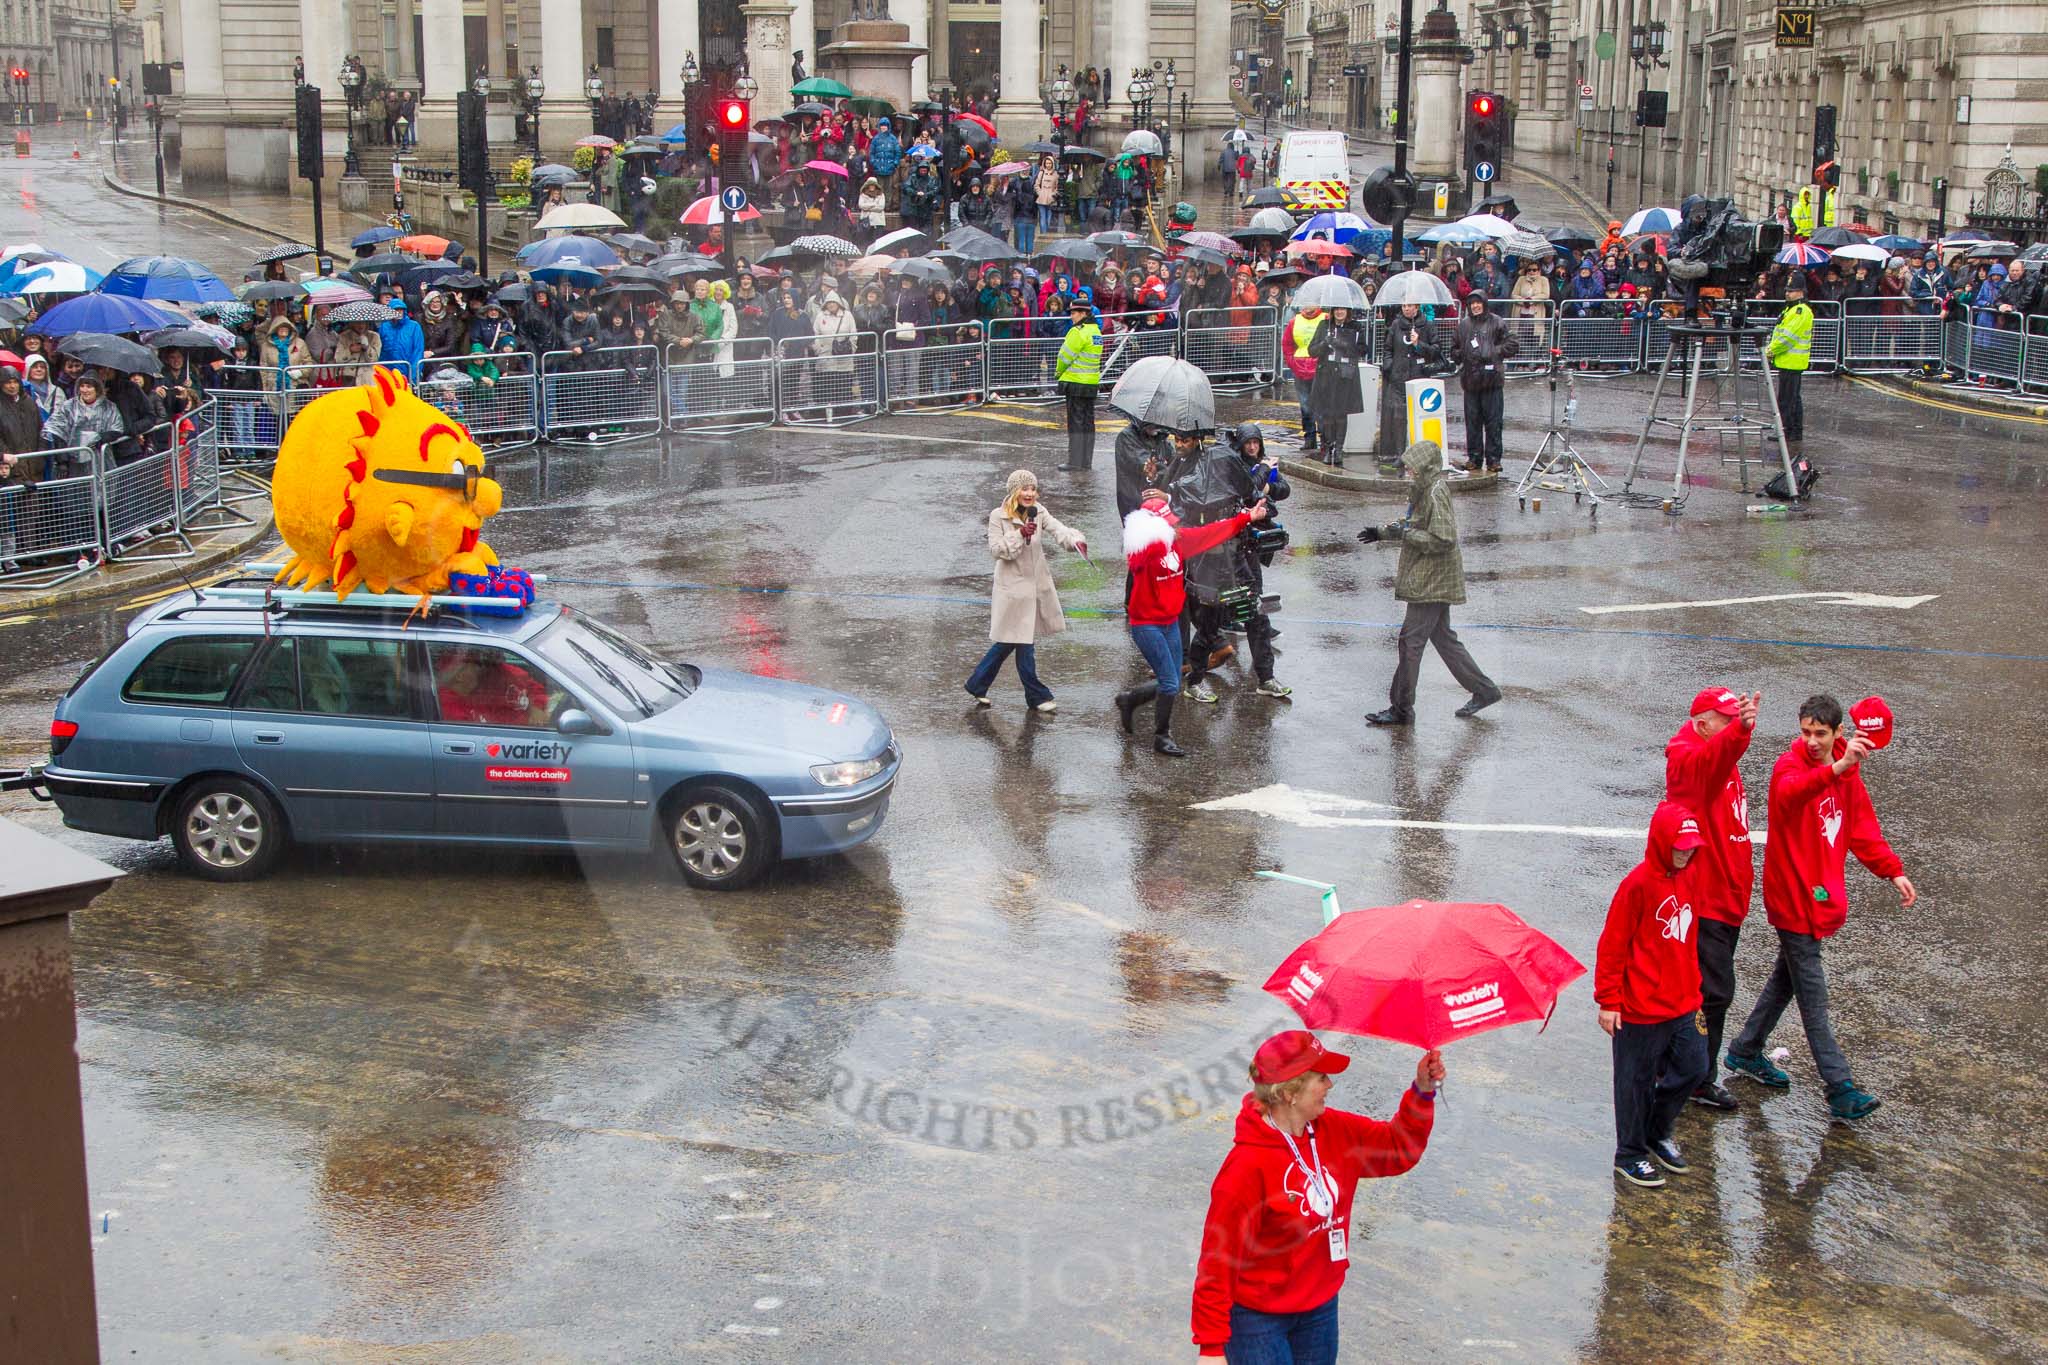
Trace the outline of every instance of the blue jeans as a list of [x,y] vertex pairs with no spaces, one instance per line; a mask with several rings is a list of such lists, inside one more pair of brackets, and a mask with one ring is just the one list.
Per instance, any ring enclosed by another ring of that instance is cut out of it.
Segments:
[[1017,249],[1027,255],[1031,254],[1038,228],[1034,215],[1020,214],[1015,217],[1013,224]]
[[1182,641],[1177,624],[1162,625],[1134,625],[1129,627],[1130,634],[1154,674],[1160,695],[1174,696],[1180,691],[1183,654]]
[[993,643],[978,664],[965,684],[965,689],[976,698],[984,696],[994,681],[1004,661],[1014,653],[1017,673],[1024,688],[1027,704],[1034,707],[1053,698],[1054,694],[1038,677],[1035,667],[1035,647],[1029,644]]
[[1037,207],[1038,231],[1051,231],[1054,206],[1041,204]]
[[1093,208],[1096,201],[1091,197],[1077,197],[1076,208],[1076,230],[1083,233],[1088,231]]
[[1310,393],[1312,381],[1295,376],[1293,382],[1298,404],[1298,408],[1303,434],[1303,444],[1311,448],[1317,444],[1317,426],[1310,403]]
[[1336,1365],[1339,1344],[1338,1295],[1334,1295],[1318,1308],[1295,1314],[1272,1314],[1233,1304],[1230,1313],[1231,1336],[1225,1347],[1226,1365]]

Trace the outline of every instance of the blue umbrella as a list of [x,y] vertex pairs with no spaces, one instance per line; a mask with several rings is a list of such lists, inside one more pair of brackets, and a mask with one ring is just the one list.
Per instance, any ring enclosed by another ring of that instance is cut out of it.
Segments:
[[147,332],[185,324],[186,318],[140,299],[95,293],[88,293],[56,305],[40,316],[28,329],[31,333],[60,338],[78,332],[114,334]]
[[1322,239],[1348,245],[1360,233],[1370,231],[1375,225],[1359,214],[1348,212],[1320,212],[1301,223],[1292,235],[1292,240],[1299,241]]
[[405,235],[402,231],[394,227],[386,225],[371,228],[351,238],[350,246],[356,248],[372,246],[395,240]]
[[605,277],[595,269],[584,266],[564,264],[535,268],[529,272],[534,280],[552,283],[566,283],[589,287],[594,287],[603,283]]
[[906,154],[912,158],[923,159],[929,159],[938,157],[939,153],[937,149],[927,144],[918,144],[910,148]]
[[518,259],[536,274],[539,268],[559,266],[591,270],[619,265],[621,259],[613,248],[598,239],[571,234],[534,241],[519,251]]
[[99,287],[102,294],[134,298],[203,302],[233,301],[235,295],[219,278],[196,261],[170,256],[151,256],[126,259],[109,271]]
[[51,260],[19,271],[0,281],[0,295],[83,294],[96,288],[104,277],[98,272],[66,260]]
[[1888,234],[1873,239],[1872,245],[1894,252],[1920,252],[1925,244],[1921,240],[1898,234]]
[[69,259],[59,254],[38,249],[22,250],[0,262],[0,281],[4,281],[41,264],[65,261]]
[[689,139],[689,131],[686,125],[678,123],[661,135],[661,141],[672,143],[686,143]]

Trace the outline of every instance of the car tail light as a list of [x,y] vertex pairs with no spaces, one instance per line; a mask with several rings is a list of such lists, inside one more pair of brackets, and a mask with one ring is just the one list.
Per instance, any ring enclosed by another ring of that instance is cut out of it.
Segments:
[[75,722],[58,718],[52,720],[50,728],[50,752],[53,759],[61,756],[68,744],[79,732],[79,725]]

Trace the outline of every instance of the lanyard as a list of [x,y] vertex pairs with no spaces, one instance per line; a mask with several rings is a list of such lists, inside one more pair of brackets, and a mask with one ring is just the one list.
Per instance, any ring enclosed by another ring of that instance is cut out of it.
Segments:
[[1313,1168],[1304,1161],[1292,1135],[1275,1123],[1290,1152],[1297,1168],[1301,1170],[1307,1183],[1305,1197],[1309,1207],[1322,1216],[1326,1228],[1332,1224],[1335,1207],[1334,1191],[1322,1167],[1314,1136],[1310,1134],[1309,1145]]

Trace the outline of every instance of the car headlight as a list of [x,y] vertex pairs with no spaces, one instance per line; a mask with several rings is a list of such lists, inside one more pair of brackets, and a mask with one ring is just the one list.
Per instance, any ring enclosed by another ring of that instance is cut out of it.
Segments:
[[871,759],[811,766],[810,772],[814,780],[824,787],[848,787],[864,781],[880,773],[884,767],[884,761],[880,756]]

